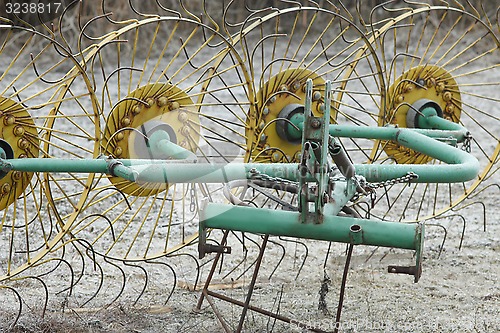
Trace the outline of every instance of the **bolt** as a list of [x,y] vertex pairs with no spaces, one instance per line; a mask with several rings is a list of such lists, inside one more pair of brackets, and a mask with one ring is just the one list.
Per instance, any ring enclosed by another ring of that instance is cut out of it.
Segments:
[[407,84],[404,89],[404,92],[407,93],[412,91],[414,87],[413,84]]
[[147,109],[148,108],[152,107],[155,103],[155,100],[152,98],[150,97],[145,100],[146,104]]
[[27,149],[29,145],[29,142],[25,139],[20,139],[18,142],[18,147],[22,149],[23,150]]
[[318,103],[317,106],[317,111],[320,113],[324,113],[325,109],[325,107],[324,103]]
[[280,88],[281,91],[286,92],[288,91],[288,87],[286,85],[282,85]]
[[190,128],[187,126],[183,126],[181,130],[181,134],[185,136],[185,137],[189,137],[190,135]]
[[120,132],[115,135],[115,139],[116,141],[120,141],[124,139],[124,133],[122,132]]
[[422,78],[421,78],[416,81],[419,85],[423,87],[425,84],[425,80]]
[[124,117],[121,121],[121,125],[124,127],[126,127],[130,125],[131,121],[132,120],[128,117]]
[[188,116],[186,112],[180,112],[178,116],[178,120],[182,122],[183,123],[184,123],[188,120]]
[[452,97],[452,93],[448,91],[444,93],[443,96],[443,100],[447,102],[451,101]]
[[4,125],[7,126],[13,125],[15,122],[15,117],[11,115],[9,115],[4,118]]
[[132,114],[136,115],[140,113],[143,108],[143,105],[141,104],[139,104],[135,106],[132,109]]
[[320,123],[319,119],[313,119],[311,122],[311,127],[315,129],[317,129],[321,127],[321,121]]
[[6,183],[2,185],[1,192],[4,196],[5,195],[9,193],[11,189],[11,187],[10,183]]
[[262,112],[264,115],[268,115],[269,113],[269,108],[265,107],[262,111]]
[[27,155],[25,154],[21,154],[17,157],[21,159],[23,158],[27,158]]
[[15,182],[19,181],[22,177],[22,173],[20,171],[16,171],[14,172],[13,172],[12,176],[12,180]]
[[273,96],[269,99],[269,103],[274,103],[276,100],[276,96],[275,95]]
[[172,102],[170,108],[170,110],[175,110],[180,108],[180,104],[177,102]]
[[443,82],[439,82],[436,86],[436,91],[439,93],[443,92],[445,88],[445,84]]
[[454,105],[452,103],[448,103],[446,106],[445,110],[447,111],[445,112],[452,113],[453,113],[454,109]]
[[300,82],[297,81],[293,83],[292,87],[293,91],[295,91],[299,90],[301,86]]
[[265,142],[267,138],[266,134],[262,133],[260,136],[260,140],[261,142]]
[[168,103],[168,98],[163,96],[157,99],[157,104],[159,107],[163,107],[167,105]]
[[261,130],[264,129],[265,125],[266,125],[264,121],[262,121],[259,125],[259,127]]
[[295,157],[294,155],[296,161],[300,161],[302,157],[302,155],[300,151],[298,151],[297,153],[296,151]]
[[313,101],[317,101],[321,99],[321,93],[317,91],[316,90],[313,94]]
[[279,162],[281,158],[281,154],[278,152],[276,152],[272,154],[271,158],[273,162]]
[[429,88],[433,87],[434,85],[435,87],[436,82],[434,78],[430,77],[432,78],[428,78],[426,81],[426,86]]
[[23,136],[23,135],[25,132],[24,128],[22,127],[24,126],[19,125],[17,126],[15,126],[13,132],[15,136]]
[[114,150],[114,155],[117,156],[121,156],[123,152],[123,149],[121,147],[117,146]]
[[403,102],[404,101],[404,97],[403,95],[400,95],[396,96],[396,102],[399,104]]

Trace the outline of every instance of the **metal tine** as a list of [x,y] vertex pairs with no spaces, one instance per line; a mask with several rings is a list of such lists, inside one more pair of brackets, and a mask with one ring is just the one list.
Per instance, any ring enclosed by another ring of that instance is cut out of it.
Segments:
[[22,304],[23,302],[22,298],[20,294],[15,288],[8,286],[4,285],[0,285],[0,289],[7,289],[13,292],[15,295],[17,299],[16,299],[19,305],[17,314],[12,323],[10,323],[8,330],[11,330],[15,328],[20,317],[22,313],[23,308]]
[[466,226],[466,218],[461,214],[448,214],[450,215],[446,215],[434,217],[434,219],[439,220],[443,219],[447,219],[451,218],[458,217],[461,219],[463,227],[462,228],[461,238],[460,241],[458,249],[461,250],[462,247],[465,234]]
[[198,259],[193,255],[189,253],[174,253],[169,255],[165,258],[173,258],[186,256],[191,259],[194,264],[196,268],[196,275],[195,280],[193,286],[193,290],[194,292],[197,288],[199,281],[201,273],[201,266]]
[[177,275],[175,269],[169,264],[167,262],[154,260],[146,260],[145,262],[149,264],[156,265],[163,265],[169,268],[172,273],[173,279],[173,281],[172,286],[168,295],[164,303],[165,304],[167,304],[174,292],[177,285]]
[[142,288],[133,303],[134,307],[138,303],[140,299],[144,294],[147,288],[148,282],[148,273],[146,269],[144,267],[134,263],[128,262],[125,260],[123,260],[123,264],[126,266],[137,268],[143,272],[144,276],[144,283]]
[[272,277],[276,271],[283,261],[285,257],[286,253],[285,247],[283,245],[276,241],[269,239],[268,242],[274,244],[280,248],[282,252],[282,254],[274,268],[268,277],[268,280],[271,280]]
[[[307,245],[303,242],[297,239],[292,239],[280,236],[279,239],[283,241],[291,243],[295,243],[296,245],[300,245],[305,248],[304,249],[304,255],[301,264],[300,264],[294,279],[297,280],[304,266],[309,254],[309,249]],[[295,249],[294,260],[294,266],[295,268],[296,253],[297,247]]]
[[438,227],[442,229],[444,231],[442,243],[441,243],[439,252],[437,258],[439,259],[441,255],[444,248],[445,243],[447,238],[447,228],[442,225],[438,224],[426,223],[426,227],[430,226],[433,227]]

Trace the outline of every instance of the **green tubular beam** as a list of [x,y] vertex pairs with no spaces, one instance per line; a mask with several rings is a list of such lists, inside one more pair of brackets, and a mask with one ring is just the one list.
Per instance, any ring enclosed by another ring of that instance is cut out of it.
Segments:
[[409,172],[415,172],[419,177],[417,182],[436,183],[443,183],[464,182],[475,178],[479,171],[479,163],[477,159],[466,152],[421,134],[411,129],[405,129],[382,127],[371,127],[330,125],[330,135],[337,137],[361,138],[385,140],[392,140],[399,143],[404,146],[415,150],[449,164],[445,165],[416,165],[412,164],[400,165],[388,165],[360,164],[355,165],[356,173],[364,176],[368,182],[377,182],[392,179],[406,175]]
[[284,236],[346,243],[350,243],[416,250],[421,248],[423,239],[424,225],[420,224],[398,223],[328,215],[324,215],[322,224],[306,223],[301,223],[299,212],[265,209],[209,203],[200,212],[200,227],[202,231],[206,228],[225,229],[260,234],[269,234],[277,236]]
[[196,155],[192,152],[188,150],[183,148],[176,144],[171,142],[169,136],[167,132],[162,130],[158,130],[150,135],[148,143],[153,156],[159,156],[159,158],[166,157],[164,158],[179,160],[187,160],[185,159],[193,160],[197,159]]

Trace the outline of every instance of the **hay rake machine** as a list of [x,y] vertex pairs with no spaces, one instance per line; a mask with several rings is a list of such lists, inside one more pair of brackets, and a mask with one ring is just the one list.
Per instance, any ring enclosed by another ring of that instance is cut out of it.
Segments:
[[[411,250],[417,253],[411,266],[389,265],[388,273],[407,273],[417,282],[421,275],[425,222],[471,203],[464,200],[493,187],[500,147],[499,138],[498,91],[500,72],[498,9],[390,1],[365,14],[359,6],[349,12],[341,2],[328,4],[279,2],[273,7],[252,8],[249,4],[232,1],[225,5],[181,3],[179,11],[158,1],[144,8],[130,0],[128,13],[111,13],[108,1],[102,1],[102,12],[88,19],[83,14],[88,3],[75,1],[67,5],[56,24],[42,23],[32,26],[20,18],[3,18],[0,27],[0,158],[0,196],[2,256],[0,278],[5,287],[20,296],[15,284],[32,278],[46,287],[43,279],[63,267],[71,272],[70,293],[84,277],[84,268],[73,269],[68,253],[73,252],[102,272],[105,265],[134,267],[146,273],[149,267],[159,263],[171,268],[175,281],[176,272],[167,261],[176,256],[188,256],[195,243],[200,258],[216,253],[199,302],[218,298],[243,307],[236,331],[242,331],[248,309],[288,322],[290,318],[249,304],[266,247],[274,239],[310,239],[349,244],[346,271],[354,244]],[[227,240],[238,233],[262,235],[245,301],[234,300],[209,288],[219,262],[231,249]],[[102,286],[80,303],[82,307],[98,294]],[[232,330],[221,317],[226,332]],[[336,321],[340,320],[340,301]]]

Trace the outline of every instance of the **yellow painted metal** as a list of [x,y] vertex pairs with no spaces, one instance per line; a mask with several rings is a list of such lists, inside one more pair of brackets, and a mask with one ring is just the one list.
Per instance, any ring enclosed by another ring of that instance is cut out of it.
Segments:
[[276,122],[282,109],[291,104],[299,104],[303,105],[305,97],[305,83],[308,78],[312,78],[314,87],[312,108],[314,116],[320,116],[324,105],[324,88],[325,80],[310,70],[296,68],[283,71],[274,76],[264,84],[260,91],[257,92],[257,119],[249,119],[246,131],[247,144],[250,154],[250,160],[256,162],[270,163],[283,162],[296,162],[300,161],[301,144],[294,144],[278,136],[276,129]]
[[[34,122],[24,106],[8,98],[0,96],[0,137],[8,143],[9,143],[14,153],[14,158],[25,158],[38,157],[40,141],[35,126]],[[30,183],[34,173],[15,171],[10,171],[4,178],[0,179],[0,210],[3,210],[14,202],[18,197],[22,195]]]
[[[134,143],[138,136],[144,135],[141,131],[141,126],[150,121],[156,121],[167,124],[172,128],[176,137],[176,144],[193,152],[198,148],[194,144],[199,141],[200,125],[199,116],[192,100],[184,91],[177,87],[167,83],[156,83],[145,85],[131,92],[122,103],[118,104],[110,114],[106,122],[102,145],[107,155],[122,159],[129,159],[140,158],[139,153],[135,151]],[[110,181],[121,191],[130,195],[149,196],[162,192],[168,188],[167,184],[157,185],[149,189],[146,184],[139,184],[128,182],[124,182],[122,178],[109,176]]]
[[[390,124],[403,128],[407,127],[407,113],[411,106],[420,99],[428,99],[433,101],[439,105],[443,111],[443,118],[457,123],[459,122],[462,105],[460,92],[457,83],[451,74],[441,67],[434,65],[423,65],[414,67],[402,74],[388,89],[386,97],[386,101],[387,109],[380,110],[378,122],[378,126],[383,126]],[[433,158],[402,146],[397,143],[383,141],[382,145],[385,152],[389,157],[399,164],[425,164],[433,160]]]

